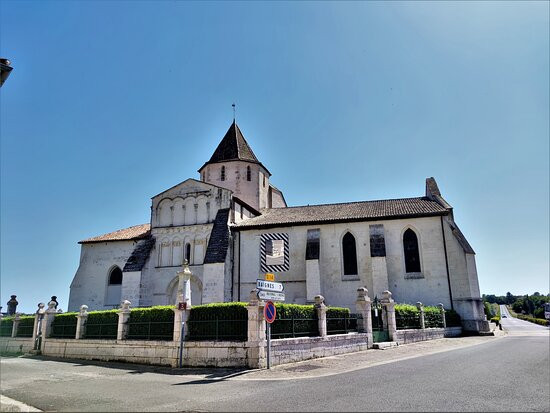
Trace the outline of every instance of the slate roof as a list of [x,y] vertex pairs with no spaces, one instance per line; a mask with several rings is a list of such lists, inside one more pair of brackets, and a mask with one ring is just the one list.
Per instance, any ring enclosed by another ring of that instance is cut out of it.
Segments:
[[226,257],[229,244],[229,234],[228,219],[230,210],[227,208],[218,210],[211,233],[204,260],[204,264],[219,263],[225,262]]
[[150,224],[148,223],[134,226],[98,236],[79,241],[79,244],[99,242],[117,241],[128,240],[134,240],[141,239],[147,237],[150,233]]
[[207,164],[240,160],[259,164],[263,166],[257,158],[249,145],[245,139],[238,125],[233,120],[233,122],[212,155],[209,161],[204,164],[199,170],[199,173]]
[[444,215],[448,214],[448,210],[435,201],[425,197],[394,199],[319,205],[266,209],[261,210],[262,215],[241,222],[233,226],[235,230],[256,228],[275,227],[290,225],[307,225],[319,223],[330,223],[405,218]]
[[150,254],[151,250],[155,244],[155,238],[149,235],[148,237],[139,241],[127,261],[123,269],[124,272],[135,271],[141,271],[146,261]]

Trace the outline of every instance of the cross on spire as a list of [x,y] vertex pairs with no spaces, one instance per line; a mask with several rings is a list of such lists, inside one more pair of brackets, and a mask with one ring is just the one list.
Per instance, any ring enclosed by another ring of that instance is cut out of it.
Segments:
[[233,112],[233,122],[235,122],[236,118],[236,107],[235,103],[232,104]]

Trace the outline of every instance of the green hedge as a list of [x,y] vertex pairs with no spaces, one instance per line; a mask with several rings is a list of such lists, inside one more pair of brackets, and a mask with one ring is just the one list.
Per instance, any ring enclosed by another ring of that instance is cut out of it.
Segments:
[[229,303],[217,303],[195,306],[191,308],[189,319],[187,325],[189,332],[188,340],[217,340],[246,341],[247,337],[248,312],[246,307],[248,303],[240,302],[231,302]]
[[76,332],[77,316],[76,318],[77,313],[75,312],[68,313],[56,314],[53,321],[51,327],[51,337],[56,338],[75,338]]
[[94,311],[89,312],[87,320],[84,338],[89,339],[116,339],[117,335],[118,321],[118,309],[112,309],[114,310]]
[[3,337],[11,337],[12,333],[13,325],[13,318],[11,315],[10,317],[6,317],[2,318],[0,326],[0,336]]
[[357,331],[357,318],[351,318],[351,313],[348,308],[336,307],[329,307],[326,314],[327,320],[327,334],[345,334],[351,331]]
[[443,319],[440,307],[434,306],[425,306],[424,309],[425,328],[442,328],[444,324],[443,323]]
[[421,328],[420,323],[419,311],[416,306],[409,304],[396,304],[394,308],[395,312],[396,324],[396,329],[417,329]]
[[129,327],[127,339],[154,340],[173,340],[174,316],[173,306],[155,306],[147,308],[137,308],[131,309],[130,315],[128,323]]
[[318,336],[318,321],[316,312],[313,305],[306,305],[275,303],[276,311],[276,319],[271,326],[271,334],[273,339],[311,336]]
[[[395,310],[397,329],[414,328],[420,328],[420,313],[418,309],[415,305],[407,304],[395,304]],[[425,327],[428,328],[443,327],[443,322],[441,314],[441,309],[437,306],[424,306],[424,315]],[[454,310],[446,310],[445,316],[448,327],[456,326],[460,326],[460,318]]]
[[17,337],[31,337],[33,336],[33,332],[35,316],[33,315],[31,316],[21,316],[20,319],[17,332]]
[[536,318],[530,316],[520,315],[522,314],[517,314],[516,318],[527,321],[544,326],[549,326],[550,324],[548,320]]

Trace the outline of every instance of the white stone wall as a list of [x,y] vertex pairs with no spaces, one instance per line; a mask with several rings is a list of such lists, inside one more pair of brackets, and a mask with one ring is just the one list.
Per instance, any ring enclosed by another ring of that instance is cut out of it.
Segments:
[[[264,275],[260,272],[259,257],[260,234],[272,232],[285,232],[289,234],[290,250],[290,272],[276,274],[276,280],[284,283],[288,303],[306,303],[306,263],[305,256],[307,229],[320,228],[320,267],[321,293],[325,298],[327,304],[333,306],[342,306],[355,309],[356,289],[365,285],[371,292],[372,299],[382,291],[376,292],[373,283],[373,264],[370,253],[369,225],[378,224],[384,225],[386,245],[387,284],[395,300],[402,303],[415,303],[420,300],[426,305],[435,305],[441,302],[449,309],[450,303],[441,225],[439,217],[425,217],[419,218],[349,223],[286,227],[272,229],[240,231],[242,250],[240,256],[236,250],[236,259],[235,271],[238,271],[238,263],[240,258],[241,297],[246,297],[255,284],[255,279]],[[404,231],[411,227],[418,236],[422,273],[415,276],[422,278],[406,278],[402,238]],[[343,236],[348,230],[354,235],[356,242],[358,265],[358,273],[356,277],[343,275],[342,248],[341,241]],[[452,275],[459,281],[467,278],[467,271],[456,268]],[[238,278],[236,274],[233,280],[237,283]],[[236,292],[239,285],[234,285]]]
[[[265,168],[258,164],[244,161],[231,161],[227,162],[208,164],[201,172],[205,182],[231,190],[234,196],[238,197],[251,206],[258,210],[267,206],[267,199],[269,184],[269,174]],[[247,181],[247,167],[251,167],[251,181]],[[221,169],[223,165],[225,168],[225,180],[221,181]],[[265,175],[265,187],[262,179]]]
[[70,291],[68,311],[77,311],[82,304],[88,305],[90,310],[99,310],[113,308],[112,306],[105,306],[108,281],[108,277],[112,268],[116,265],[122,270],[125,264],[135,247],[136,241],[111,241],[109,242],[91,243],[81,244],[81,250],[80,263],[70,287]]
[[16,338],[6,337],[0,337],[0,353],[26,353],[33,349],[34,344],[32,338],[24,338],[20,337]]

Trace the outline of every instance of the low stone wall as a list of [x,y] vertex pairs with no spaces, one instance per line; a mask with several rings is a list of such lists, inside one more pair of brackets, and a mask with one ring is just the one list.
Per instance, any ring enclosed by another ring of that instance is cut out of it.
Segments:
[[331,335],[324,337],[306,337],[300,338],[278,339],[271,341],[272,348],[271,355],[271,359],[272,365],[276,365],[329,356],[340,354],[367,350],[368,344],[367,339],[368,335],[360,333],[349,333],[351,334]]
[[393,341],[397,342],[399,344],[405,344],[412,343],[416,342],[444,338],[445,336],[445,328],[427,328],[425,329],[411,329],[397,330]]
[[26,353],[33,349],[33,342],[32,338],[25,338],[21,337],[17,338],[7,337],[0,337],[0,353]]
[[[206,366],[221,367],[241,367],[249,365],[249,356],[248,358],[249,349],[246,342],[232,341],[184,341],[184,365],[200,367]],[[176,347],[179,348],[179,342]]]
[[445,330],[445,337],[457,337],[462,335],[462,327],[447,327]]

